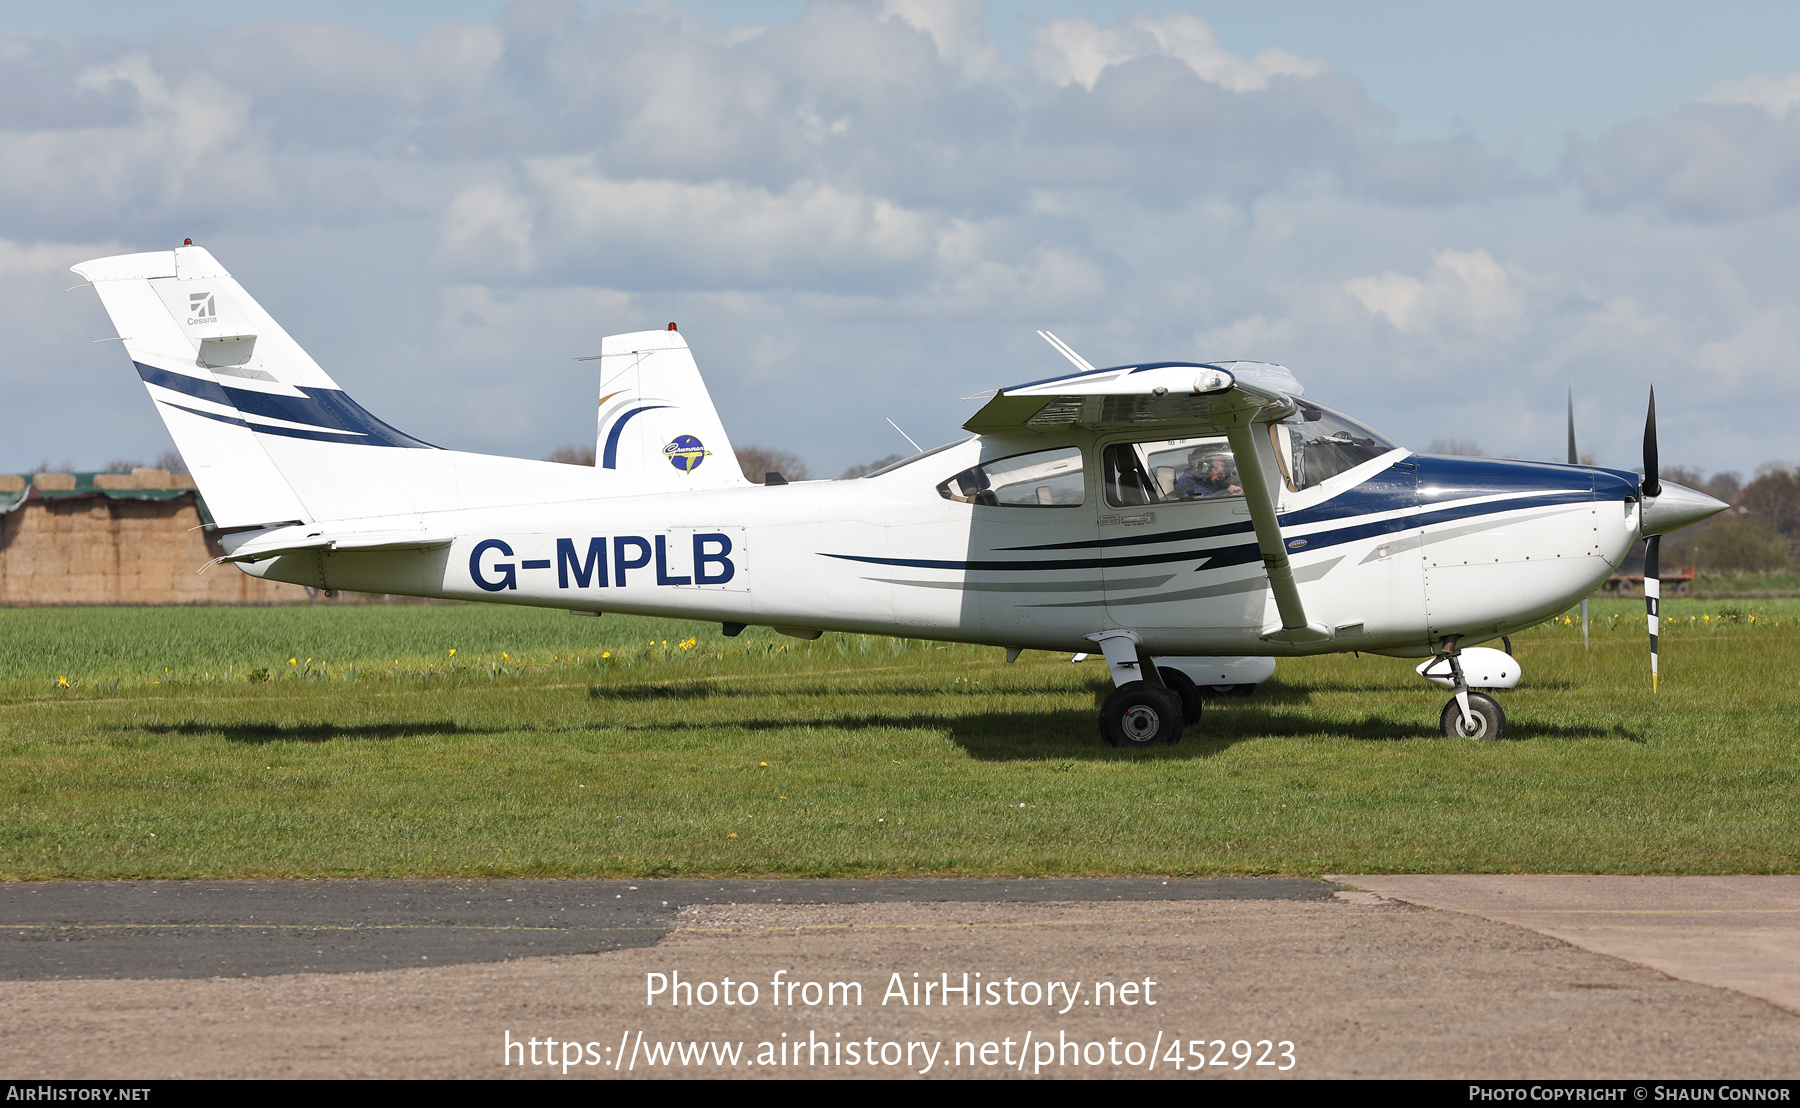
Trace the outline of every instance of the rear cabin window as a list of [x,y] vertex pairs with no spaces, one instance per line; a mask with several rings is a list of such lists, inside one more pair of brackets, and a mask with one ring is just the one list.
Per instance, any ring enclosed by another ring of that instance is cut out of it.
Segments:
[[1107,503],[1115,508],[1186,502],[1243,496],[1231,450],[1223,436],[1112,444],[1105,449],[1102,462]]
[[999,507],[1072,507],[1084,504],[1085,488],[1081,449],[1075,447],[1065,447],[993,460],[960,472],[938,485],[938,492],[947,499],[965,503]]

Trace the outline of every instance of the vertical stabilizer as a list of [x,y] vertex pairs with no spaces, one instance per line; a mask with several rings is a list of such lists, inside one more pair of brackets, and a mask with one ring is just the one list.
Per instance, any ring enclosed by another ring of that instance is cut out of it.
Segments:
[[674,330],[636,332],[604,337],[602,344],[595,468],[605,474],[616,474],[627,486],[645,488],[719,488],[745,484],[732,447],[684,338]]
[[[269,389],[274,376],[257,368],[280,345],[266,316],[251,320],[242,308],[248,299],[206,250],[192,246],[179,249],[95,259],[75,266],[74,271],[92,283],[217,523],[226,527],[315,519],[226,391],[225,381]],[[327,379],[307,358],[308,378]]]
[[135,367],[220,526],[238,528],[282,523],[362,520],[383,534],[418,526],[428,513],[743,483],[735,459],[685,343],[671,331],[607,338],[602,359],[601,445],[612,467],[602,469],[441,449],[386,424],[350,397],[205,249],[186,245],[175,250],[93,259],[72,267],[96,288]]

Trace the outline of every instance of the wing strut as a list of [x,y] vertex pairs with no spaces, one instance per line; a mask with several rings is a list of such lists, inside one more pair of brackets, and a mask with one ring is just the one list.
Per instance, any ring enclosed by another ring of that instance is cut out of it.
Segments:
[[1262,635],[1265,640],[1294,643],[1323,641],[1331,637],[1329,628],[1308,622],[1282,538],[1275,507],[1276,503],[1256,441],[1256,427],[1252,412],[1241,411],[1226,420],[1226,433],[1232,449],[1270,584],[1282,622],[1282,629]]

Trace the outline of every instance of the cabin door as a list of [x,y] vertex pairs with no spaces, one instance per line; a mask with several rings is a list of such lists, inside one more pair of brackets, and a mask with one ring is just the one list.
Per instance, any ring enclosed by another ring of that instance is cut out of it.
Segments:
[[1198,651],[1214,639],[1240,636],[1247,625],[1260,628],[1264,590],[1261,561],[1230,448],[1222,434],[1167,439],[1119,439],[1103,444],[1100,451],[1102,493],[1097,518],[1108,614],[1114,626],[1150,631],[1175,631]]

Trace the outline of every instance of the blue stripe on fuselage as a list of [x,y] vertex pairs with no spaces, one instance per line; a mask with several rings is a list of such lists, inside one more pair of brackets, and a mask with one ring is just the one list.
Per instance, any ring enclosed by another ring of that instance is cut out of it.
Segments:
[[1106,548],[1191,540],[1252,532],[1255,528],[1252,522],[1246,520],[1229,524],[1160,533],[1139,534],[1103,539],[1003,548],[998,548],[1004,551],[1040,551]]
[[972,559],[968,560],[891,558],[825,553],[825,557],[864,563],[902,567],[970,571],[992,570],[1013,571],[1070,570],[1136,566],[1185,561],[1204,560],[1203,568],[1210,569],[1243,564],[1261,559],[1260,550],[1254,543],[1235,546],[1113,558],[1088,558],[1021,560]]
[[[1504,460],[1412,456],[1323,504],[1284,515],[1279,522],[1286,528],[1393,512],[1404,513],[1306,534],[1308,555],[1330,547],[1403,531],[1421,530],[1474,517],[1625,496],[1635,492],[1636,475],[1590,468]],[[1122,557],[993,560],[906,559],[827,554],[831,558],[902,567],[969,571],[1030,571],[1104,568],[1204,559],[1201,571],[1260,561],[1260,547],[1250,543],[1224,547]],[[1100,550],[1245,533],[1254,529],[1248,521],[1162,533],[1009,548],[1002,551]],[[1430,507],[1421,491],[1436,501],[1518,493],[1505,499]]]

